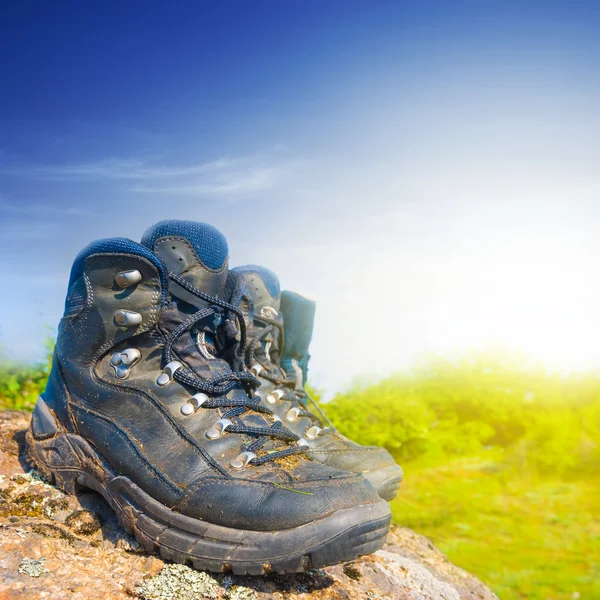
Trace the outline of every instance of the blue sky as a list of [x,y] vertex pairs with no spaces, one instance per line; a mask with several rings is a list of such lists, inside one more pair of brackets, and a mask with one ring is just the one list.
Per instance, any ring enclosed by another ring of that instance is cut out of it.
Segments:
[[189,218],[213,223],[229,237],[232,266],[256,261],[279,271],[283,284],[318,299],[317,326],[313,349],[313,378],[329,390],[340,389],[356,376],[380,376],[408,366],[420,352],[449,353],[493,343],[521,348],[561,370],[600,366],[597,343],[600,252],[600,113],[600,10],[595,2],[435,2],[60,2],[3,3],[0,14],[0,259],[7,292],[0,299],[0,343],[10,355],[28,358],[39,356],[46,325],[55,326],[62,310],[67,272],[76,253],[92,239],[122,235],[138,240],[145,227],[163,218]]

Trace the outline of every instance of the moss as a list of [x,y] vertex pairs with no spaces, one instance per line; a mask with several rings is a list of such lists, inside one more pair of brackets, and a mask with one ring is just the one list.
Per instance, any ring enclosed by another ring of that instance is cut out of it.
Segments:
[[0,517],[18,516],[37,517],[42,517],[46,516],[44,509],[44,497],[38,493],[26,491],[17,495],[5,494],[3,493],[0,499]]
[[74,510],[65,520],[65,524],[67,525],[77,533],[83,535],[92,535],[98,531],[101,527],[102,523],[99,517],[86,510]]
[[66,540],[69,542],[73,542],[77,540],[77,538],[65,528],[53,523],[42,522],[40,523],[36,523],[31,526],[31,531],[45,537],[49,537]]
[[311,570],[293,575],[274,575],[273,580],[279,591],[287,593],[308,593],[310,592],[324,590],[330,587],[335,583],[334,579],[322,570],[311,569]]
[[8,487],[2,490],[0,490],[0,503],[4,501],[9,501],[12,496],[12,492],[16,489],[14,485],[9,485]]
[[68,509],[69,505],[67,499],[61,495],[57,497],[47,500],[44,504],[44,510],[47,516],[49,517],[53,516],[56,512]]
[[362,575],[359,569],[355,566],[350,563],[344,565],[343,570],[344,574],[351,579],[358,581],[361,579]]

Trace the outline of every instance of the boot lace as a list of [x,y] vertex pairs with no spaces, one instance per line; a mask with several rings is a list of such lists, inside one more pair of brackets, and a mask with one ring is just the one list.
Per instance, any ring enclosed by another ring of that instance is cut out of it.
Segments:
[[[260,312],[254,316],[254,323],[258,325],[253,327],[253,331],[245,347],[245,360],[248,365],[257,363],[261,366],[260,377],[270,382],[282,390],[284,394],[279,399],[297,404],[295,411],[296,418],[308,418],[311,422],[311,426],[319,426],[319,436],[333,433],[335,429],[318,404],[306,391],[303,387],[298,389],[296,380],[288,377],[281,366],[279,353],[264,351],[263,342],[270,335],[278,340],[278,349],[283,348],[284,332],[284,325],[280,321]],[[319,416],[306,407],[308,401],[313,405]],[[271,354],[275,354],[276,358],[274,360]]]
[[[183,366],[173,371],[173,379],[205,394],[218,397],[209,399],[201,405],[203,409],[213,409],[230,408],[221,415],[221,419],[234,421],[223,429],[229,433],[242,434],[257,438],[243,448],[243,452],[255,454],[271,439],[292,443],[301,439],[279,421],[275,421],[271,426],[253,426],[245,424],[241,418],[245,414],[251,411],[265,415],[273,415],[273,411],[259,404],[262,398],[254,393],[260,382],[248,371],[230,372],[207,379],[201,379]],[[233,314],[239,323],[240,333],[240,343],[246,344],[246,329],[242,313],[232,304],[204,293],[178,274],[169,271],[168,277],[192,294],[208,303],[208,307],[199,310],[171,331],[166,338],[162,358],[164,366],[174,360],[173,346],[183,334],[190,331],[201,321],[218,313],[222,315],[224,311]],[[256,466],[285,457],[302,453],[306,451],[304,444],[267,452],[262,456],[255,456],[246,463]],[[241,386],[245,389],[248,398],[239,400],[224,397],[228,392]]]

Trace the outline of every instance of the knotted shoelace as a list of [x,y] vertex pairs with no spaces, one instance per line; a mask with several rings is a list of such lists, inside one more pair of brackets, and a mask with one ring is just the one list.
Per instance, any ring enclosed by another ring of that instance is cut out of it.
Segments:
[[[182,362],[182,367],[174,371],[173,378],[183,384],[213,397],[202,404],[202,409],[216,409],[227,408],[231,409],[221,415],[222,419],[235,419],[234,423],[226,428],[226,432],[259,437],[244,447],[244,451],[255,453],[271,439],[279,440],[290,443],[298,441],[299,437],[288,429],[278,420],[270,426],[253,426],[245,424],[241,418],[245,413],[252,411],[266,415],[273,415],[273,411],[260,404],[261,397],[253,393],[260,383],[249,371],[230,372],[207,379],[202,379],[186,368]],[[246,344],[246,329],[242,312],[232,304],[204,293],[178,274],[169,271],[169,278],[190,293],[208,303],[208,307],[200,309],[172,330],[166,337],[162,356],[163,366],[174,360],[173,348],[178,339],[201,321],[217,313],[222,314],[223,309],[233,314],[239,323],[240,333],[239,353]],[[306,452],[306,446],[289,446],[280,450],[269,451],[262,456],[253,458],[249,463],[256,466],[285,457]],[[248,398],[238,400],[225,397],[227,393],[242,386]]]

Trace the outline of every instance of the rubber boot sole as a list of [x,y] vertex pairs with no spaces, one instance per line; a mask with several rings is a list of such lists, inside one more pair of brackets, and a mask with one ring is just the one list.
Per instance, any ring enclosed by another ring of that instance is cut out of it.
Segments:
[[158,552],[162,558],[203,570],[218,572],[230,571],[239,575],[262,575],[271,571],[279,574],[294,573],[349,561],[359,556],[373,553],[383,546],[389,527],[391,517],[389,508],[385,501],[336,511],[325,517],[295,528],[277,531],[261,531],[234,529],[188,517],[173,511],[151,497],[128,478],[111,473],[92,447],[80,436],[59,431],[50,439],[36,439],[30,428],[26,434],[27,458],[45,478],[68,493],[75,493],[82,488],[92,489],[102,495],[114,511],[123,527],[149,552]]

